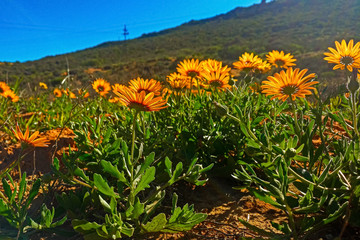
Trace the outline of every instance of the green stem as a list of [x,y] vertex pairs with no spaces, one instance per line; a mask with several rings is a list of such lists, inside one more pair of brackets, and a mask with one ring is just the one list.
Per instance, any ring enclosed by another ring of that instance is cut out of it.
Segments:
[[294,238],[292,239],[297,240],[298,238],[297,232],[296,230],[296,226],[295,222],[294,215],[291,208],[287,203],[288,202],[285,202],[286,208],[286,212],[288,216],[289,220],[289,225],[292,231],[292,235]]
[[352,189],[349,199],[349,204],[347,206],[345,217],[344,223],[343,225],[340,233],[338,239],[341,240],[342,237],[348,225],[351,214],[351,206],[354,193]]
[[353,126],[355,134],[357,138],[359,137],[359,133],[357,123],[357,103],[356,98],[357,92],[352,93],[351,91],[350,95],[351,99],[352,114],[353,122]]
[[145,114],[146,113],[142,112],[141,116],[143,131],[143,142],[145,146],[146,136],[146,131],[145,118]]
[[132,140],[131,149],[130,168],[130,175],[131,173],[130,180],[130,187],[129,202],[131,206],[134,205],[135,199],[134,191],[135,186],[134,181],[134,151],[135,147],[136,131],[136,122],[137,116],[139,112],[140,111],[136,110],[134,116],[132,126]]
[[295,133],[299,138],[301,137],[301,133],[297,117],[296,107],[296,103],[295,102],[292,98],[292,96],[290,93],[289,99],[291,104],[289,105],[291,105],[291,109],[294,115],[294,121],[295,129]]

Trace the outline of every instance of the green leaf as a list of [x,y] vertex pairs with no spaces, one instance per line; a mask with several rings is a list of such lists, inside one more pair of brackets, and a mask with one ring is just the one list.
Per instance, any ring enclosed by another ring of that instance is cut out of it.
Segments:
[[286,210],[286,207],[282,205],[274,200],[269,196],[264,193],[254,189],[249,188],[251,189],[248,189],[254,196],[260,200],[270,204],[273,206],[283,210]]
[[139,198],[137,197],[135,201],[132,217],[134,219],[138,219],[140,215],[144,213],[144,209],[145,205],[141,203]]
[[282,149],[279,147],[275,145],[272,146],[275,151],[275,153],[282,154],[283,156],[284,152],[283,149]]
[[144,173],[144,171],[148,169],[150,165],[154,162],[155,157],[155,153],[153,152],[151,153],[145,158],[144,163],[142,163],[140,168],[138,172],[136,173],[135,178],[136,178],[140,175]]
[[12,194],[13,194],[11,190],[10,186],[4,177],[3,179],[2,177],[2,181],[5,195],[9,198],[7,199],[11,199],[12,198]]
[[102,193],[106,195],[111,197],[118,198],[117,194],[114,192],[113,187],[111,189],[108,184],[102,177],[102,176],[96,173],[94,175],[94,183],[98,190]]
[[303,156],[299,155],[296,155],[293,159],[297,161],[305,162],[309,161],[308,157]]
[[95,222],[88,222],[87,220],[83,220],[75,219],[73,220],[72,221],[72,225],[75,231],[77,231],[81,233],[85,233],[89,231],[93,231],[101,227],[102,226]]
[[30,205],[33,200],[37,195],[38,194],[41,182],[40,179],[37,179],[33,185],[30,191],[27,199],[25,204],[22,209],[27,209],[29,205]]
[[247,138],[251,139],[250,135],[249,135],[247,126],[245,124],[241,122],[240,124],[240,128],[243,133]]
[[256,232],[264,236],[270,237],[274,239],[275,239],[276,234],[273,232],[272,231],[270,232],[267,231],[259,228],[251,224],[244,220],[240,219],[238,219],[243,225],[251,230]]
[[261,146],[253,140],[251,139],[247,139],[247,146],[258,149],[262,148],[261,147]]
[[171,179],[172,175],[172,163],[168,157],[166,157],[165,160],[165,168],[166,166],[165,170],[168,174]]
[[98,195],[99,197],[100,202],[103,207],[104,207],[105,211],[110,212],[108,213],[112,213],[112,209],[109,203],[106,202],[101,196],[102,195]]
[[21,179],[19,186],[18,197],[18,202],[21,203],[22,201],[22,199],[26,190],[26,172],[24,172]]
[[167,222],[166,217],[167,216],[163,213],[160,213],[152,219],[152,221],[147,223],[146,225],[142,225],[142,228],[144,232],[158,232],[164,229],[165,226]]
[[156,170],[154,166],[149,168],[148,168],[143,176],[141,176],[141,179],[137,185],[134,191],[134,197],[138,193],[146,188],[150,187],[149,184],[150,183],[155,179],[155,172]]
[[117,167],[117,166],[112,165],[109,161],[101,160],[100,163],[104,170],[106,172],[110,174],[114,177],[118,179],[117,180],[124,183],[128,183],[128,182],[125,177],[124,173],[119,171]]
[[74,173],[75,175],[80,177],[86,181],[89,181],[89,179],[85,174],[83,170],[78,167],[76,167],[76,170],[75,168]]
[[169,185],[171,185],[175,182],[176,182],[179,177],[181,174],[183,170],[183,166],[182,162],[179,162],[176,166],[176,167],[171,178],[168,182]]
[[52,169],[57,170],[55,172],[59,171],[60,167],[59,159],[56,157],[55,157],[51,166]]

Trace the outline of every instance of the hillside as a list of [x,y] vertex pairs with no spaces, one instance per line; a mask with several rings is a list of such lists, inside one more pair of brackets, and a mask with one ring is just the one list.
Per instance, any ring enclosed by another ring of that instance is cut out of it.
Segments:
[[[58,85],[65,76],[61,75],[67,70],[66,58],[68,59],[71,72],[74,77],[74,84],[83,84],[95,77],[104,77],[113,82],[123,82],[135,77],[156,78],[160,80],[176,68],[177,63],[185,58],[196,57],[201,59],[210,58],[221,60],[230,65],[245,51],[254,52],[263,56],[269,51],[274,49],[292,53],[298,60],[298,66],[308,68],[313,72],[318,73],[320,80],[325,81],[333,80],[337,73],[332,71],[330,65],[323,60],[323,53],[330,46],[334,46],[334,41],[342,39],[360,41],[360,23],[359,19],[360,1],[356,0],[278,0],[262,5],[258,4],[247,8],[237,8],[225,14],[199,21],[191,21],[178,27],[154,33],[145,34],[140,38],[126,41],[108,42],[95,47],[72,53],[44,58],[40,60],[22,63],[6,64],[0,65],[0,79],[9,79],[10,82],[23,77],[23,84],[34,83],[42,81],[54,86]],[[104,71],[88,75],[83,71],[90,68],[100,68]]]

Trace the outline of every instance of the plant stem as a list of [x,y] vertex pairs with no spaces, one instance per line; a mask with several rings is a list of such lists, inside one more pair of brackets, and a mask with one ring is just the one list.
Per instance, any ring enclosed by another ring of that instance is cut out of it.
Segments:
[[294,121],[295,129],[295,133],[299,138],[301,137],[301,133],[297,117],[296,106],[295,108],[296,104],[295,102],[292,98],[292,95],[290,94],[289,98],[292,111],[294,115]]
[[294,240],[297,240],[298,239],[298,235],[297,234],[295,221],[293,213],[291,208],[285,201],[286,208],[286,212],[288,216],[289,220],[289,225],[292,231],[292,235],[294,238]]
[[340,233],[338,239],[341,240],[342,237],[344,233],[349,222],[349,221],[351,214],[351,208],[352,200],[354,193],[352,189],[351,192],[348,202],[350,203],[347,206],[346,211],[344,224],[343,225]]
[[357,92],[353,93],[351,91],[350,95],[351,99],[352,115],[353,119],[352,118],[353,122],[353,126],[355,134],[357,138],[359,137],[359,133],[357,125],[357,102],[356,100]]
[[131,206],[134,205],[135,197],[134,192],[135,188],[134,183],[134,151],[135,147],[136,131],[136,119],[139,112],[140,111],[136,110],[134,116],[132,126],[132,140],[131,149],[130,168],[130,187],[129,202]]

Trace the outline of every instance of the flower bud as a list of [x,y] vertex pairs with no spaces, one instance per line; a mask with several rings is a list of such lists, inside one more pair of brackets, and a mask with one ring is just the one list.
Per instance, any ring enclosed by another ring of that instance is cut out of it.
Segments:
[[349,91],[350,92],[353,94],[359,89],[359,83],[356,79],[355,77],[355,79],[351,77],[348,78],[347,88]]
[[227,106],[220,104],[219,103],[214,101],[215,109],[216,113],[220,116],[222,117],[223,116],[227,115],[229,110]]

